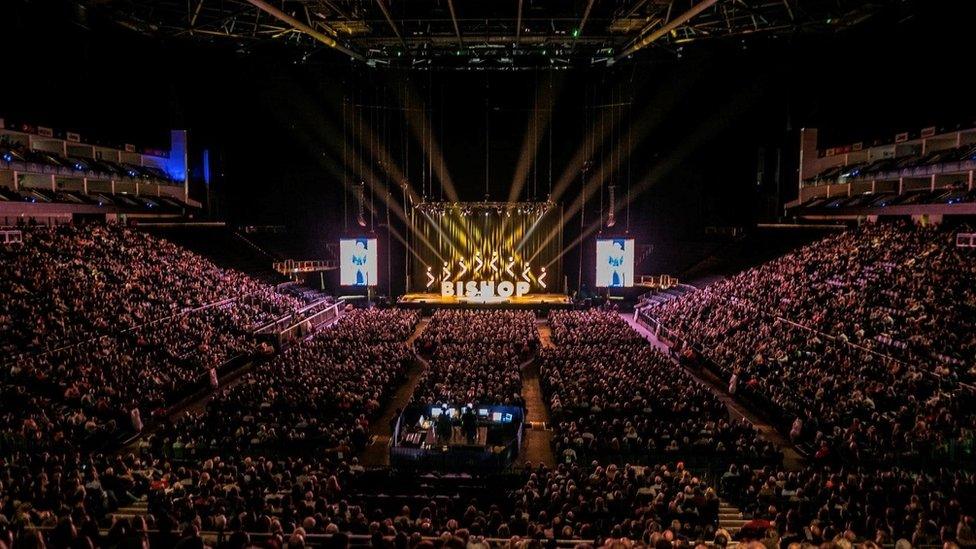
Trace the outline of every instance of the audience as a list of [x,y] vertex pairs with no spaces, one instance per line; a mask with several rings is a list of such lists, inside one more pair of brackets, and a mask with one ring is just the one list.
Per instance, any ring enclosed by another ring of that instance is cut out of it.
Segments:
[[965,547],[975,545],[973,509],[976,502],[976,478],[971,470],[932,468],[915,472],[895,467],[878,468],[810,466],[798,471],[784,471],[774,467],[753,468],[733,464],[720,480],[723,495],[740,506],[747,515],[769,522],[784,546],[790,543],[822,544],[838,537],[870,540],[881,546],[890,546],[900,539],[909,540],[912,547],[956,544]]
[[427,405],[444,404],[524,404],[521,392],[521,365],[538,349],[539,339],[534,313],[529,311],[483,310],[458,310],[437,310],[415,343],[415,348],[428,359],[428,366],[414,392],[414,402]]
[[239,272],[218,268],[210,262],[164,240],[117,225],[23,226],[23,245],[0,248],[0,295],[5,297],[0,303],[0,349],[9,355],[55,349],[104,335],[112,335],[221,300],[251,296],[247,303],[256,303],[255,293],[265,298],[257,307],[249,307],[240,318],[247,323],[257,322],[267,317],[257,313],[283,314],[302,305],[298,299],[269,292],[268,287]]
[[[213,519],[234,509],[237,513],[263,511],[267,498],[302,478],[310,478],[316,493],[331,497],[337,491],[336,468],[365,447],[370,424],[395,389],[402,384],[413,355],[403,341],[411,335],[420,315],[413,310],[350,310],[333,325],[287,349],[269,361],[254,366],[238,382],[216,393],[204,411],[186,413],[148,439],[143,451],[156,458],[151,511],[172,514],[198,513],[205,529],[214,529]],[[257,466],[263,475],[236,483],[234,478]],[[232,495],[226,484],[237,484]],[[218,486],[206,482],[227,479]],[[297,501],[285,502],[301,507]]]
[[951,234],[933,229],[881,223],[832,237],[695,293],[647,309],[643,314],[656,318],[671,335],[694,344],[739,395],[767,411],[777,425],[796,442],[810,447],[817,457],[881,461],[906,458],[950,457],[961,448],[971,450],[976,423],[976,394],[962,382],[971,382],[976,365],[972,275],[976,266],[976,256],[954,246]]
[[[705,360],[740,400],[766,414],[795,443],[811,449],[810,463],[786,471],[780,451],[745,420],[736,420],[714,392],[633,330],[615,311],[555,311],[548,316],[553,346],[541,350],[534,312],[438,310],[410,347],[420,314],[398,309],[347,310],[333,325],[276,352],[258,342],[253,330],[279,318],[299,321],[309,300],[301,290],[284,293],[169,244],[120,226],[26,227],[24,246],[0,250],[0,344],[5,355],[0,386],[0,547],[204,547],[204,532],[218,532],[218,547],[246,547],[250,535],[266,537],[268,547],[304,547],[320,534],[332,536],[323,545],[346,548],[349,535],[369,536],[375,548],[487,547],[486,537],[510,539],[509,547],[537,547],[556,539],[594,540],[597,546],[683,548],[705,539],[723,547],[732,536],[718,528],[719,492],[751,519],[737,536],[769,547],[921,545],[974,546],[976,477],[970,467],[941,465],[972,459],[976,398],[970,388],[976,360],[974,256],[953,246],[949,232],[898,225],[871,226],[834,236],[708,288],[643,310],[683,347],[682,361]],[[418,404],[523,404],[521,367],[538,353],[541,388],[552,418],[555,466],[528,464],[484,481],[487,490],[434,496],[427,483],[403,505],[378,496],[395,490],[389,475],[367,470],[357,457],[369,444],[370,429],[420,356],[424,367],[411,398]],[[209,386],[214,392],[203,403],[173,412],[179,399]],[[217,371],[233,357],[244,357],[248,365],[220,384]],[[145,501],[146,516],[113,516],[121,508]],[[124,435],[142,432],[133,452],[118,445]],[[703,468],[732,462],[718,478]]]
[[542,390],[548,399],[557,431],[556,442],[557,458],[565,462],[586,461],[597,458],[614,460],[643,461],[663,457],[707,456],[714,461],[734,456],[762,460],[774,460],[780,457],[773,445],[759,438],[757,431],[744,420],[731,420],[724,404],[708,389],[651,346],[614,311],[552,311],[549,318],[555,348],[544,350],[541,359]]

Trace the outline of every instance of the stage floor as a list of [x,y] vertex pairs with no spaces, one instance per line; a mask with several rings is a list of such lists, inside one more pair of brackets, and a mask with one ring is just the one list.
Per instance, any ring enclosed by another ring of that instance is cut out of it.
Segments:
[[564,294],[532,294],[520,297],[483,299],[459,297],[454,296],[446,297],[433,293],[409,293],[399,298],[398,305],[409,307],[431,308],[438,307],[497,307],[520,308],[562,308],[571,306],[571,302],[568,296]]

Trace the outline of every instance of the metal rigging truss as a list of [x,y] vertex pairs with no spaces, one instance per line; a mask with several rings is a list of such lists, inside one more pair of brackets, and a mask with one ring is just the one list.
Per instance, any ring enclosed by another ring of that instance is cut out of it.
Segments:
[[673,53],[688,44],[708,40],[816,32],[834,32],[857,24],[900,2],[894,0],[587,0],[338,0],[77,0],[94,12],[127,28],[147,35],[224,42],[244,51],[270,41],[295,49],[303,58],[319,49],[334,50],[334,54],[373,66],[437,67],[476,70],[497,70],[607,64],[641,56],[653,50]]

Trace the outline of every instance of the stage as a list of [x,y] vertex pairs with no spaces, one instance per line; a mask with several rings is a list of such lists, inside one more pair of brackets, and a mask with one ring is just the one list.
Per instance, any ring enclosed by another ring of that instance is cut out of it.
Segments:
[[410,293],[398,298],[398,306],[406,308],[416,308],[426,310],[441,308],[497,308],[520,309],[541,309],[545,310],[570,308],[574,305],[566,294],[530,294],[519,297],[514,296],[507,298],[492,297],[487,299],[450,296],[446,297],[435,293]]

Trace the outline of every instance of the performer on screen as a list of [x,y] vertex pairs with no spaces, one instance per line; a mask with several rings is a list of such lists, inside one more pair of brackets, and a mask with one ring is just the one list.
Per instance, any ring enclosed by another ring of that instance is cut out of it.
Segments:
[[356,239],[356,248],[353,252],[351,260],[356,269],[356,277],[355,286],[365,286],[368,281],[367,261],[368,263],[367,239]]
[[622,239],[615,239],[613,242],[613,248],[609,255],[608,260],[611,271],[610,287],[622,287],[624,284],[622,268],[625,261],[624,247],[626,242]]

